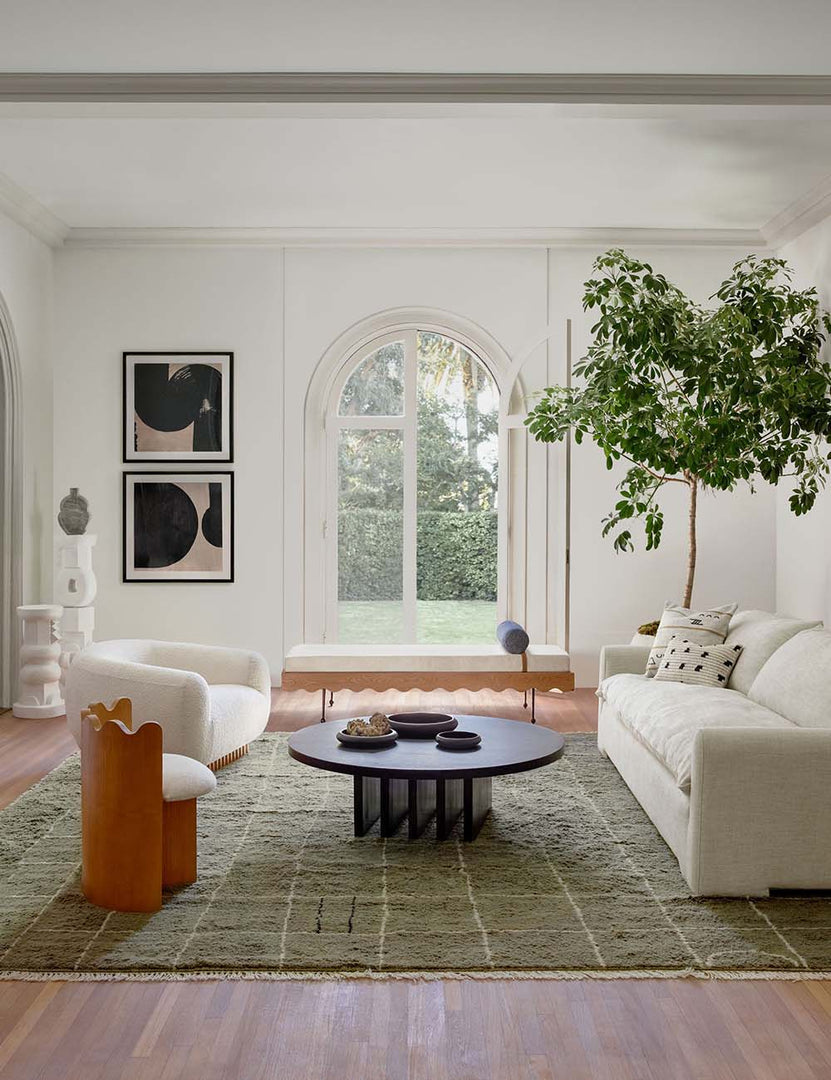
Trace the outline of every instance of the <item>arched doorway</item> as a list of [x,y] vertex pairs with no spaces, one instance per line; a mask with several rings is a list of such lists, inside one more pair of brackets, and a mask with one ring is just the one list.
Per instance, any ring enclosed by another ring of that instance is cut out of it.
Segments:
[[0,296],[0,707],[9,707],[13,701],[18,643],[18,624],[16,609],[22,601],[22,478],[20,409],[21,401],[19,358],[10,314],[1,294]]

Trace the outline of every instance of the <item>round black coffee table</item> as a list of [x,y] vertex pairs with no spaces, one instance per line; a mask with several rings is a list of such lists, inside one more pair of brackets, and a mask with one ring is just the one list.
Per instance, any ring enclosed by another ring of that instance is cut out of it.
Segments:
[[390,747],[369,749],[345,747],[335,737],[348,721],[340,720],[317,723],[291,734],[288,754],[311,767],[353,775],[354,835],[363,836],[380,816],[381,836],[393,836],[405,816],[409,816],[409,838],[417,838],[435,813],[438,839],[446,839],[459,817],[463,815],[464,839],[474,840],[491,808],[492,776],[529,771],[546,765],[562,757],[565,739],[554,731],[517,721],[489,717],[460,715],[458,729],[477,731],[483,740],[475,749],[460,751],[442,750],[433,739],[400,738]]

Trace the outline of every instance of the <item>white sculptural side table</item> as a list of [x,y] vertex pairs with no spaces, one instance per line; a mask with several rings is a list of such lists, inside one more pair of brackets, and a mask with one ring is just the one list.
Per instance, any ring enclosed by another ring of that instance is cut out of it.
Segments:
[[19,700],[13,704],[13,715],[22,718],[48,718],[64,715],[65,708],[60,689],[61,668],[59,662],[61,647],[56,624],[62,615],[63,609],[61,605],[38,604],[19,606],[17,610],[22,622],[22,641],[20,653]]

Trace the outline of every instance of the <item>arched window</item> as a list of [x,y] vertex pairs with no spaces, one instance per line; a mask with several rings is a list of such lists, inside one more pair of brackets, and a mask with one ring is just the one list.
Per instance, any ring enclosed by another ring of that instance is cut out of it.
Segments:
[[472,643],[492,641],[497,619],[498,527],[499,391],[487,363],[466,345],[446,334],[431,330],[408,329],[375,338],[350,357],[332,387],[328,417],[327,597],[326,640],[359,643]]

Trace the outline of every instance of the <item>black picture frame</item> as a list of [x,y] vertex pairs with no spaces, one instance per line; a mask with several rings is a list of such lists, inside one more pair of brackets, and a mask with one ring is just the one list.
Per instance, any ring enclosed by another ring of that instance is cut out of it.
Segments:
[[[222,584],[233,583],[235,579],[235,473],[230,470],[198,470],[177,472],[134,470],[125,470],[122,474],[122,584],[178,584],[203,583]],[[223,569],[215,574],[202,571],[178,571],[161,568],[147,571],[134,566],[134,515],[135,511],[134,490],[139,476],[143,483],[175,483],[185,484],[219,482],[223,485],[222,502],[223,537],[223,553],[226,549],[224,541],[227,526],[227,556],[223,554]]]
[[[234,463],[234,352],[227,350],[150,351],[130,350],[122,352],[122,463],[133,465],[170,464],[209,465]],[[135,430],[135,418],[134,399],[135,394],[134,359],[141,363],[181,362],[187,357],[204,359],[211,363],[223,362],[221,399],[222,411],[222,440],[224,444],[219,451],[191,452],[137,451],[130,443],[130,436]]]

